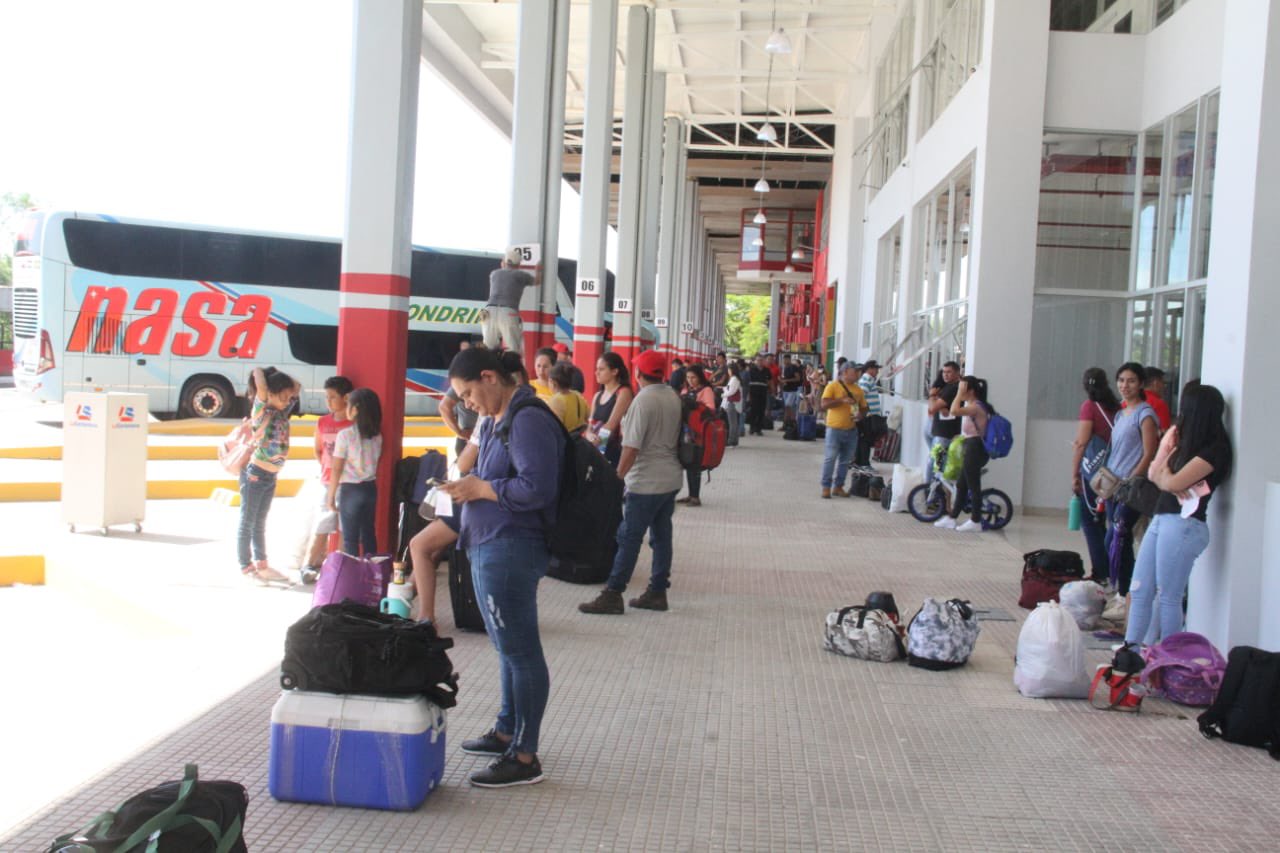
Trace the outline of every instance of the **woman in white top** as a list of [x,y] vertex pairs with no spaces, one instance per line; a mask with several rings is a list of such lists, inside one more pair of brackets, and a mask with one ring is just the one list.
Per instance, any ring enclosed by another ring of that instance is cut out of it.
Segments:
[[738,446],[739,427],[743,409],[743,394],[739,371],[736,365],[731,363],[728,367],[729,377],[724,389],[722,397],[721,408],[725,410],[728,423],[728,432],[726,446],[733,447]]
[[329,485],[329,508],[338,510],[344,551],[355,556],[372,554],[377,552],[376,524],[377,486],[377,469],[382,450],[380,401],[375,391],[359,387],[348,395],[347,416],[353,425],[338,433],[333,452],[333,465]]
[[[987,381],[973,376],[964,376],[959,383],[957,394],[950,410],[951,416],[962,416],[961,434],[964,438],[962,475],[957,482],[955,498],[949,515],[935,522],[936,527],[955,529],[964,532],[977,532],[983,529],[981,521],[981,469],[989,460],[983,438],[990,412],[987,402]],[[971,503],[971,519],[958,526],[956,522],[967,500]]]

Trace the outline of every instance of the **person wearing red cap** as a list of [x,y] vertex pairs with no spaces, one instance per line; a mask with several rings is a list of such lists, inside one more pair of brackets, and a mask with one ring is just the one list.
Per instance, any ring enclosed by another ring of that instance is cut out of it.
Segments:
[[557,342],[552,347],[556,354],[556,364],[568,364],[572,372],[572,390],[581,394],[585,393],[585,378],[581,369],[573,364],[571,350],[565,343]]
[[586,614],[619,615],[624,612],[623,595],[634,572],[646,530],[653,556],[650,582],[642,595],[629,601],[631,608],[664,611],[668,609],[667,594],[673,554],[672,523],[676,497],[683,483],[683,471],[675,454],[682,420],[682,407],[679,396],[663,381],[666,371],[666,359],[650,349],[632,359],[639,390],[622,420],[622,453],[616,470],[625,480],[624,516],[617,533],[617,550],[612,570],[604,588],[594,600],[579,605],[579,610]]

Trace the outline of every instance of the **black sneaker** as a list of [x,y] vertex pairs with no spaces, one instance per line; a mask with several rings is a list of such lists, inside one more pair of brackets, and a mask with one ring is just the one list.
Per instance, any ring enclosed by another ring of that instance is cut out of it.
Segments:
[[578,608],[580,612],[588,614],[619,615],[624,613],[622,593],[605,588],[593,601],[580,604]]
[[477,738],[463,741],[461,745],[462,751],[470,754],[485,755],[501,755],[505,754],[509,746],[510,741],[499,738],[494,729],[490,730]]
[[543,781],[544,777],[538,760],[535,756],[530,763],[526,764],[519,761],[514,755],[504,754],[496,759],[485,769],[472,773],[469,777],[470,784],[477,787],[496,788],[533,784]]
[[299,571],[301,583],[308,585],[315,584],[319,576],[319,568],[311,566],[305,566]]
[[649,588],[640,596],[632,599],[628,602],[630,607],[637,609],[645,609],[657,611],[668,611],[668,605],[665,591],[654,590]]

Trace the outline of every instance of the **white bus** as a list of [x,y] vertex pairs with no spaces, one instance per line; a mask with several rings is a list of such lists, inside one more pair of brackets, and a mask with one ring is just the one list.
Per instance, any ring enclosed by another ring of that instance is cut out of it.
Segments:
[[[301,382],[303,412],[324,412],[323,381],[335,372],[341,241],[120,219],[103,215],[71,213],[30,213],[21,225],[15,245],[13,295],[14,373],[16,387],[43,400],[61,401],[65,393],[100,389],[148,394],[151,411],[212,418],[235,415],[253,367],[273,364]],[[498,266],[499,256],[415,247],[412,260],[406,376],[406,414],[431,414],[446,383],[447,368],[460,343],[478,333],[478,314],[487,299],[489,273]],[[556,337],[572,339],[572,306],[563,282],[573,280],[575,261],[560,260],[561,295]]]

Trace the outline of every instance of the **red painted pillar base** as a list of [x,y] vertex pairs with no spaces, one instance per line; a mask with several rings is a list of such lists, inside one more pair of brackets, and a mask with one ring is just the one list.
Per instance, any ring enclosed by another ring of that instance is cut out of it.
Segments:
[[585,386],[584,394],[590,402],[598,387],[595,377],[595,366],[604,351],[603,338],[604,327],[574,326],[573,364],[583,373]]
[[378,395],[382,410],[382,453],[378,468],[378,495],[376,527],[380,553],[392,553],[397,545],[397,519],[392,506],[396,464],[402,456],[405,406],[405,384],[407,357],[407,305],[409,278],[389,274],[345,273],[341,275],[337,369],[339,373],[349,378],[356,387],[370,388]]

